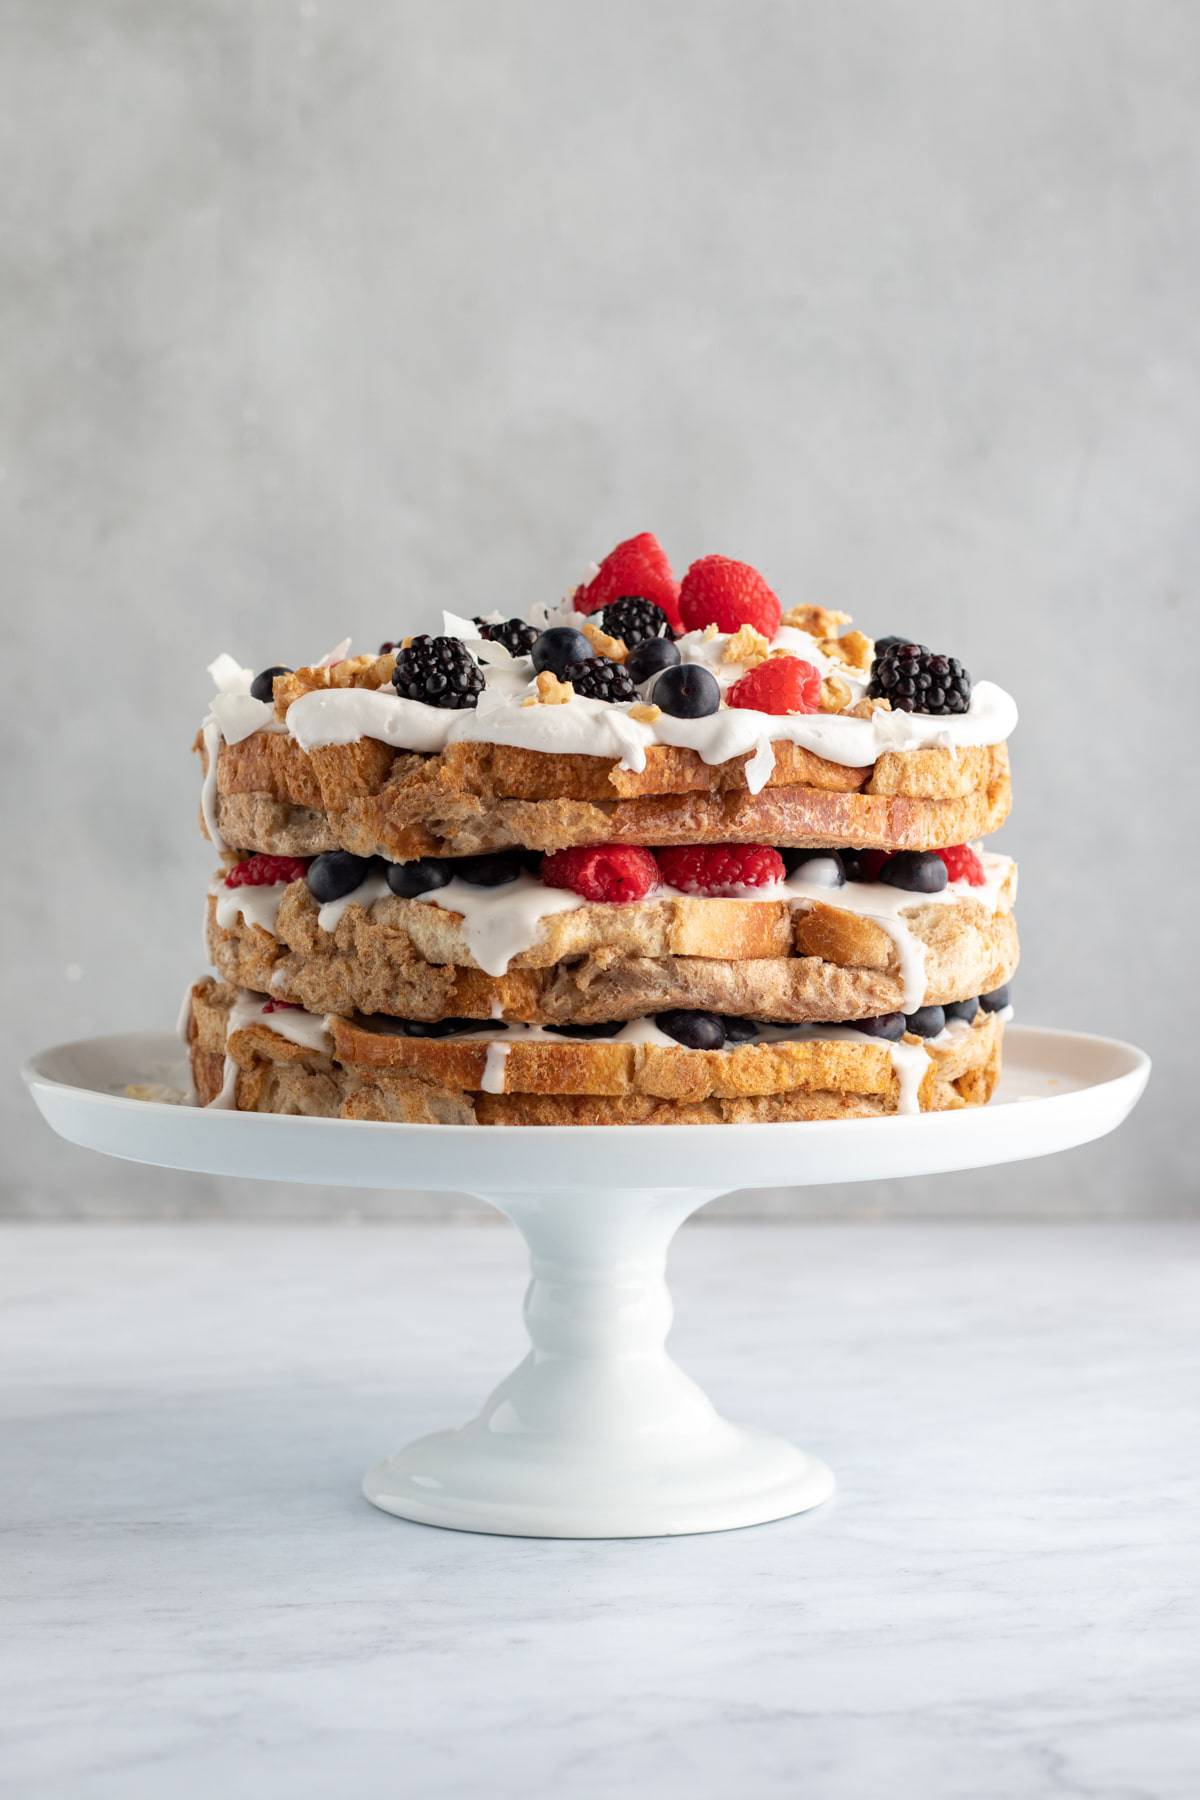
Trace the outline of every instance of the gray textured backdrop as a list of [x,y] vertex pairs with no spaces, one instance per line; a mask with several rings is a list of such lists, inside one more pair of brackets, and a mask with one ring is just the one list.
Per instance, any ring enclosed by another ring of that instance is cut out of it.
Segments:
[[[1000,841],[1023,861],[1021,1016],[1135,1037],[1159,1059],[1151,1093],[1131,1125],[1105,1146],[1016,1171],[807,1196],[816,1208],[1180,1210],[1196,1204],[1194,917],[1184,886],[1149,879],[1197,871],[1190,761],[1196,698],[1200,9],[1184,0],[888,0],[887,4],[443,3],[390,0],[0,0],[4,591],[4,1018],[13,1054],[60,1037],[169,1021],[197,962],[198,912],[209,860],[196,834],[191,734],[207,697],[203,664],[224,647],[256,666],[312,654],[348,630],[369,644],[420,619],[550,595],[620,535],[656,528],[679,564],[714,548],[755,561],[787,597],[845,606],[873,631],[912,630],[1012,687],[1022,702],[1015,819]],[[21,1213],[340,1208],[337,1196],[162,1175],[74,1153],[41,1128],[12,1076],[3,1083],[6,1208]]]

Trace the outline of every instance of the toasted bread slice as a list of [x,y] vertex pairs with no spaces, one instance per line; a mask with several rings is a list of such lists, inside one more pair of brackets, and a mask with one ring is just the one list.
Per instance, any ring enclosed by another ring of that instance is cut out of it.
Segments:
[[[599,1023],[685,1006],[784,1022],[860,1018],[988,993],[1011,978],[1018,960],[1017,928],[1010,909],[1017,871],[1013,864],[987,906],[968,895],[935,903],[916,896],[900,917],[924,970],[924,992],[905,992],[904,962],[896,935],[871,918],[832,903],[794,910],[784,902],[673,896],[626,905],[588,904],[541,918],[533,945],[513,956],[504,975],[484,974],[472,953],[463,915],[432,902],[384,895],[367,908],[352,902],[331,932],[321,929],[317,904],[303,881],[291,882],[282,895],[273,931],[237,916],[224,925],[217,923],[217,896],[208,898],[207,942],[212,963],[225,980],[326,1014],[376,1013],[417,1020],[496,1017],[529,1023]],[[503,906],[507,890],[495,890],[490,903]]]
[[[849,846],[921,850],[962,842],[996,831],[1009,813],[1011,790],[1006,745],[888,753],[869,769],[849,770],[780,743],[773,778],[759,794],[748,793],[742,762],[707,766],[692,752],[661,747],[662,765],[650,754],[643,775],[631,778],[607,759],[551,755],[490,745],[456,744],[434,756],[398,752],[369,738],[307,752],[282,734],[258,732],[235,744],[220,744],[217,759],[216,819],[225,841],[274,854],[311,854],[336,847],[397,859],[474,854],[515,845],[550,851],[573,845],[612,842],[647,844],[759,842],[798,847]],[[680,757],[688,766],[677,776],[671,773]]]
[[189,1035],[193,1074],[200,1100],[210,1104],[223,1090],[239,1109],[423,1122],[538,1123],[704,1122],[887,1114],[899,1110],[902,1088],[897,1051],[928,1062],[916,1088],[922,1111],[985,1103],[998,1079],[1003,1029],[999,1016],[985,1013],[935,1045],[907,1038],[903,1046],[823,1037],[750,1043],[711,1053],[669,1044],[519,1038],[492,1033],[462,1038],[415,1039],[332,1018],[319,1044],[291,1042],[272,1028],[250,997],[207,979],[192,988]]

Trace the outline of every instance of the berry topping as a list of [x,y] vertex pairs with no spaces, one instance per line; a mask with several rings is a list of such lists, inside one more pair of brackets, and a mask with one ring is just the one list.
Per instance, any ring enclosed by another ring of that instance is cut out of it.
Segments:
[[945,1010],[939,1005],[925,1005],[906,1018],[907,1031],[924,1038],[936,1037],[944,1028],[946,1020]]
[[914,893],[933,893],[942,891],[947,884],[947,868],[938,853],[902,851],[887,857],[878,875],[878,880],[885,884]]
[[461,1017],[449,1017],[438,1020],[424,1021],[391,1019],[387,1028],[397,1035],[425,1039],[436,1039],[466,1032],[487,1031],[502,1032],[507,1028],[504,1021],[478,1020]]
[[874,882],[878,880],[880,871],[889,858],[889,852],[873,849],[845,849],[840,852],[847,878],[852,881],[867,882]]
[[970,998],[962,1001],[944,1004],[943,1010],[947,1021],[960,1020],[969,1023],[974,1019],[979,1010],[979,1000],[975,998]]
[[670,624],[662,607],[652,600],[631,596],[617,600],[603,608],[600,623],[605,633],[624,642],[628,650],[644,642],[672,635]]
[[637,700],[637,691],[634,683],[624,666],[606,658],[590,656],[579,661],[568,664],[560,678],[571,683],[577,695],[609,703],[631,702]]
[[877,657],[900,646],[912,642],[911,638],[905,636],[887,635],[874,641],[874,653]]
[[730,687],[725,697],[730,707],[749,709],[775,715],[814,713],[820,709],[821,679],[819,671],[811,664],[801,659],[787,655],[770,658],[751,669]]
[[681,583],[679,609],[686,631],[697,630],[714,623],[720,632],[734,634],[744,625],[749,625],[771,640],[779,629],[781,617],[780,602],[763,577],[750,565],[719,555],[708,555],[691,564]]
[[443,859],[425,858],[402,863],[386,863],[385,877],[391,893],[403,898],[412,898],[445,886],[452,878],[453,866]]
[[486,887],[495,887],[505,885],[517,879],[523,871],[524,864],[522,851],[514,849],[457,859],[450,867],[450,873],[470,884]]
[[983,1011],[991,1014],[1002,1010],[1010,1004],[1010,990],[1007,984],[979,997],[979,1004]]
[[271,702],[273,698],[273,684],[275,677],[293,672],[289,667],[278,665],[265,669],[255,676],[250,687],[250,693],[253,698],[261,702]]
[[518,618],[511,618],[501,623],[489,624],[477,618],[475,622],[480,626],[480,635],[483,640],[501,644],[513,657],[529,655],[539,634],[537,628]]
[[230,888],[245,886],[273,885],[304,879],[309,865],[305,860],[294,857],[256,854],[232,867],[225,876],[223,884]]
[[897,1041],[903,1037],[906,1027],[905,1015],[895,1012],[867,1019],[851,1021],[851,1028],[870,1036],[890,1041]]
[[679,588],[664,550],[653,533],[642,533],[619,544],[604,558],[592,580],[574,595],[575,608],[580,612],[591,613],[623,598],[638,597],[651,601],[660,607],[674,631],[682,628],[679,610]]
[[940,849],[936,853],[945,864],[950,881],[964,881],[973,886],[984,885],[986,880],[984,868],[976,852],[967,844]]
[[570,627],[553,627],[539,634],[534,643],[531,652],[534,670],[539,673],[548,670],[561,680],[568,664],[590,660],[593,656],[592,646],[580,631]]
[[715,675],[698,663],[680,663],[664,670],[654,682],[649,697],[665,713],[680,718],[696,718],[711,715],[717,711],[720,703],[720,688]]
[[660,637],[646,640],[631,650],[624,665],[632,680],[639,685],[646,682],[666,668],[680,663],[681,659],[678,647],[672,638]]
[[340,899],[359,887],[370,871],[371,858],[357,856],[345,851],[337,851],[322,854],[313,859],[306,873],[309,889],[315,900],[322,904]]
[[867,696],[887,698],[894,710],[933,715],[952,715],[968,711],[971,694],[971,678],[958,659],[934,653],[921,644],[898,643],[881,652],[877,646]]
[[615,845],[579,846],[561,850],[544,857],[541,868],[541,879],[548,886],[568,889],[593,902],[627,903],[642,900],[659,882],[659,869],[653,855],[643,847]]
[[300,1010],[299,1004],[276,998],[270,998],[263,1004],[262,1011],[264,1015],[284,1010]]
[[723,1016],[722,1021],[725,1033],[726,1042],[731,1044],[742,1043],[754,1040],[758,1035],[759,1028],[755,1020],[734,1016]]
[[781,882],[786,872],[783,860],[777,850],[761,845],[674,846],[656,852],[663,880],[685,894],[736,897],[743,889],[766,887]]
[[716,1051],[725,1047],[726,1033],[724,1022],[719,1015],[707,1012],[676,1009],[656,1014],[655,1023],[661,1031],[685,1047],[692,1049]]
[[570,1023],[546,1025],[545,1030],[564,1037],[578,1039],[606,1039],[614,1037],[624,1028],[624,1021],[618,1020],[592,1024]]
[[787,874],[800,873],[803,880],[814,885],[834,888],[845,884],[846,876],[841,853],[834,849],[818,850],[791,849],[780,852]]
[[398,696],[437,707],[459,709],[476,707],[484,685],[483,672],[461,640],[453,637],[422,634],[413,638],[409,646],[398,653],[393,674],[393,682]]

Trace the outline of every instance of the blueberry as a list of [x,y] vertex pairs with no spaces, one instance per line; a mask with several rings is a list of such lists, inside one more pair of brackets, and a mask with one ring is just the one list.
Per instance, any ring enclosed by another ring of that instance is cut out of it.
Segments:
[[702,665],[694,663],[681,663],[663,670],[654,683],[649,697],[664,713],[681,718],[700,718],[717,712],[720,700],[720,687],[715,677]]
[[450,1017],[434,1021],[396,1020],[395,1024],[398,1031],[403,1035],[416,1038],[440,1038],[466,1032],[485,1030],[500,1032],[508,1028],[505,1021],[481,1021],[458,1017]]
[[943,1009],[947,1022],[954,1020],[960,1020],[969,1023],[974,1019],[979,1009],[979,1002],[977,998],[970,998],[965,1000],[946,1004]]
[[253,698],[261,702],[271,702],[273,698],[273,681],[276,676],[293,672],[290,668],[280,665],[265,669],[255,676],[250,687],[250,693]]
[[722,1022],[727,1044],[742,1043],[754,1040],[758,1036],[759,1028],[755,1020],[734,1016],[723,1016]]
[[370,871],[371,859],[357,856],[345,851],[337,851],[319,855],[310,863],[307,874],[308,886],[315,900],[324,903],[342,898],[360,886]]
[[592,647],[583,633],[571,627],[553,627],[541,633],[533,643],[530,653],[535,671],[539,673],[548,670],[561,680],[565,669],[570,663],[590,659],[594,653]]
[[936,893],[945,888],[948,879],[946,866],[940,857],[933,853],[901,851],[890,856],[881,869],[878,877],[879,881],[901,889],[917,893]]
[[523,853],[516,849],[500,852],[456,859],[453,865],[453,874],[467,883],[484,887],[496,887],[505,885],[517,879],[523,871],[524,864]]
[[903,1035],[906,1028],[905,1016],[901,1013],[895,1012],[873,1018],[851,1021],[851,1028],[870,1036],[897,1042]]
[[619,1020],[592,1024],[571,1023],[547,1025],[545,1029],[563,1037],[578,1039],[605,1039],[615,1037],[624,1027],[624,1021]]
[[945,1027],[946,1015],[942,1005],[926,1005],[906,1017],[907,1030],[923,1038],[937,1037]]
[[[788,875],[804,869],[804,879],[818,885],[832,887],[844,885],[846,876],[841,853],[833,849],[802,850],[794,849],[780,851]],[[808,864],[821,865],[805,869]]]
[[446,885],[452,879],[452,866],[442,859],[426,858],[402,863],[388,863],[385,871],[387,884],[392,893],[404,898],[412,898]]
[[716,1014],[699,1011],[676,1009],[656,1014],[655,1022],[660,1030],[685,1047],[700,1050],[721,1050],[726,1043],[726,1030],[722,1019]]
[[645,640],[629,653],[625,666],[634,683],[640,685],[668,667],[678,665],[682,659],[677,645],[670,637],[660,637]]
[[1010,1004],[1010,990],[1007,984],[979,997],[979,1005],[986,1013],[994,1013],[1002,1010]]

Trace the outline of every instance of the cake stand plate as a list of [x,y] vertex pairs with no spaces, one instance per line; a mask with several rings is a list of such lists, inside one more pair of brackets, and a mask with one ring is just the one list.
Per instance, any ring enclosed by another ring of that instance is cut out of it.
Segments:
[[1143,1052],[1119,1041],[1045,1029],[1009,1027],[1001,1090],[988,1108],[880,1119],[681,1127],[472,1127],[376,1123],[214,1111],[124,1097],[130,1081],[183,1085],[182,1047],[164,1033],[113,1036],[59,1046],[36,1056],[24,1072],[35,1101],[54,1131],[77,1145],[140,1162],[207,1173],[345,1186],[467,1192],[488,1200],[518,1226],[530,1249],[533,1276],[524,1301],[531,1351],[469,1424],[422,1438],[368,1471],[363,1490],[376,1506],[407,1519],[464,1530],[545,1537],[622,1537],[710,1531],[775,1520],[818,1505],[834,1491],[827,1465],[779,1438],[730,1424],[665,1352],[672,1310],[665,1277],[667,1247],[686,1216],[732,1189],[842,1182],[943,1172],[1025,1159],[1092,1141],[1119,1126],[1144,1090],[1151,1064]]

